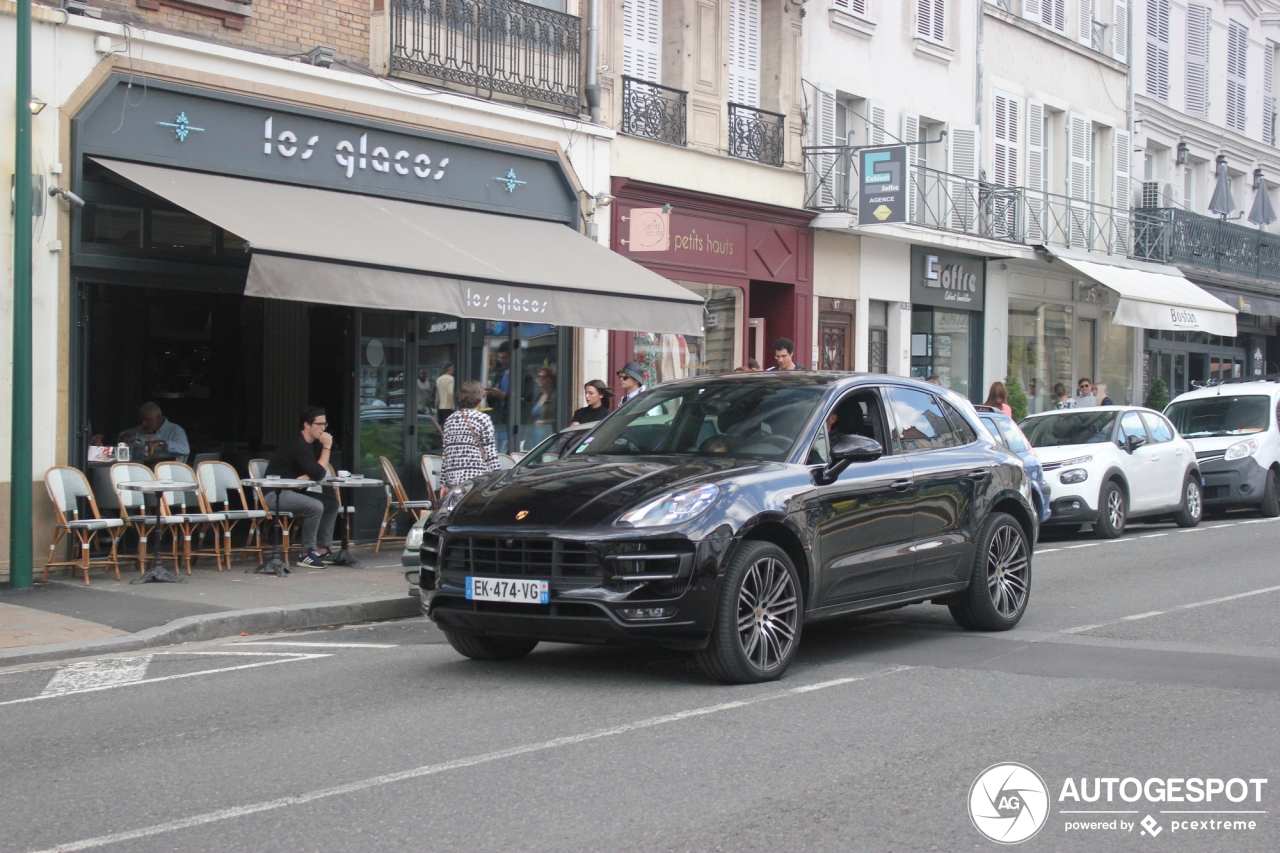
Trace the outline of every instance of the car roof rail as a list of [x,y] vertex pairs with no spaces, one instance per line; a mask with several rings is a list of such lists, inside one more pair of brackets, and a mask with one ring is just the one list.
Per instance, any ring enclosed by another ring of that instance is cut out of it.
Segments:
[[997,413],[1004,414],[995,407],[984,404],[974,404],[975,411],[986,413]]
[[1192,381],[1192,386],[1196,388],[1211,388],[1226,385],[1239,384],[1255,382],[1280,382],[1280,373],[1273,373],[1264,375],[1222,379],[1211,379],[1204,382]]

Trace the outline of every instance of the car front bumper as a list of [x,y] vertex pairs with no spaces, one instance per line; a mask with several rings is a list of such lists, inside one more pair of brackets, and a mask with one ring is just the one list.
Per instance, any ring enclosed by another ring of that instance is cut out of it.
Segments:
[[1220,459],[1199,463],[1203,484],[1203,498],[1206,508],[1227,508],[1260,504],[1263,498],[1268,470],[1258,463],[1253,456],[1230,461]]
[[1044,526],[1069,525],[1097,522],[1099,513],[1095,477],[1091,471],[1089,479],[1079,484],[1066,484],[1056,483],[1051,486],[1050,517]]
[[[601,568],[595,577],[562,578],[553,572],[548,578],[534,574],[511,575],[503,571],[496,576],[547,579],[551,585],[548,605],[467,600],[465,577],[472,573],[447,562],[443,571],[437,571],[429,546],[424,549],[419,593],[424,614],[445,630],[481,635],[517,636],[567,643],[625,643],[654,644],[670,648],[691,649],[704,647],[714,622],[720,573],[737,540],[723,539],[691,543],[677,579],[653,583],[619,583],[607,579],[614,574],[606,557],[620,542],[596,542]],[[660,618],[630,618],[624,610],[664,610]],[[480,567],[473,570],[474,576],[495,577],[491,568]],[[580,549],[585,541],[576,537],[571,540]],[[448,537],[436,547],[447,547]]]

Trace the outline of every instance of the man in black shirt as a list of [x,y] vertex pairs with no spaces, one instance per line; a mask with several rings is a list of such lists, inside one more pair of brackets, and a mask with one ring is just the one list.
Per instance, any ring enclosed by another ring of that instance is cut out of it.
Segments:
[[[281,490],[277,496],[269,492],[267,499],[272,508],[289,513],[302,520],[301,557],[297,565],[304,568],[324,568],[326,558],[330,557],[334,528],[340,505],[334,496],[317,488],[313,491]],[[319,482],[326,476],[333,436],[327,433],[327,415],[322,407],[307,407],[301,414],[301,431],[283,440],[271,456],[266,471],[266,476],[278,476],[284,479],[308,479]],[[317,550],[318,539],[325,547],[323,553]]]

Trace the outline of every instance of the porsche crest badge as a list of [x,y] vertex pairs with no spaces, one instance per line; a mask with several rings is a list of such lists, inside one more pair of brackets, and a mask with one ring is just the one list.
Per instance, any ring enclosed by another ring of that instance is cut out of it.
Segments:
[[526,510],[520,510],[516,515],[516,521],[522,520],[528,516],[529,512]]

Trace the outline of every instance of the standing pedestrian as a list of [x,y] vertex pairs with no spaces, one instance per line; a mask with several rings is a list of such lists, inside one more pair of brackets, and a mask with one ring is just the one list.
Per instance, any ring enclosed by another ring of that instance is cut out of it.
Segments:
[[1081,408],[1088,407],[1094,407],[1098,405],[1098,400],[1094,392],[1090,378],[1081,378],[1078,383],[1078,394],[1076,398],[1077,407]]
[[1055,383],[1053,390],[1053,398],[1056,409],[1073,409],[1077,408],[1077,404],[1076,400],[1070,397],[1067,391],[1066,386],[1062,383]]
[[585,406],[576,410],[571,419],[571,425],[575,425],[598,422],[609,414],[611,401],[614,395],[613,391],[601,380],[596,379],[588,382],[584,385]]
[[795,344],[788,338],[783,337],[775,341],[774,349],[776,365],[767,369],[767,371],[789,371],[802,370],[803,368],[794,361]]
[[1008,394],[1006,385],[1000,381],[994,381],[991,386],[985,405],[997,409],[1006,415],[1012,417],[1012,410],[1007,401]]
[[455,379],[453,363],[446,363],[441,374],[436,380],[436,400],[438,421],[442,426],[454,410]]
[[486,389],[480,382],[472,380],[462,384],[455,395],[456,409],[444,424],[441,478],[443,483],[441,497],[445,491],[497,469],[499,465],[493,423],[491,419],[478,410],[486,399]]
[[623,394],[619,402],[619,406],[623,405],[646,390],[644,369],[636,362],[632,361],[627,363],[617,374],[622,388]]

